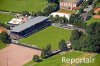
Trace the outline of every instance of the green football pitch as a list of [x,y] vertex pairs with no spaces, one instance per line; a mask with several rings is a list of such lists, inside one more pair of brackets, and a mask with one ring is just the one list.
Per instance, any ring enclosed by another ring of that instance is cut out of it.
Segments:
[[26,44],[35,45],[40,48],[44,48],[45,47],[49,44],[51,44],[53,50],[54,49],[58,49],[58,42],[62,39],[66,41],[70,40],[71,30],[66,30],[64,29],[51,26],[37,33],[32,35],[29,37],[21,39],[19,42]]

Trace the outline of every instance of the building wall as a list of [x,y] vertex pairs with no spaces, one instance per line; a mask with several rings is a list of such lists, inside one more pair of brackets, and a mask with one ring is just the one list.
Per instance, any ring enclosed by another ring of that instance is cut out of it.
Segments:
[[63,9],[73,9],[71,8],[76,7],[80,5],[83,1],[84,0],[81,0],[77,3],[65,2],[60,2],[60,8]]
[[76,6],[77,4],[76,3],[64,2],[60,2],[60,8],[64,9],[62,8],[68,8],[69,9],[74,7],[78,7]]
[[77,4],[76,6],[78,6],[85,0],[80,0]]

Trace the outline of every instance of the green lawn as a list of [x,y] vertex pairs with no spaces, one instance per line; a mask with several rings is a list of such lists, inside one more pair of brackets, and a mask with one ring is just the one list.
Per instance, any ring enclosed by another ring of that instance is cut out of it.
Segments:
[[0,22],[5,23],[9,22],[14,16],[9,14],[0,14]]
[[[87,52],[81,52],[81,51],[72,51],[72,52],[67,52],[64,54],[61,53],[42,61],[42,62],[39,63],[36,63],[34,61],[31,61],[27,63],[24,66],[46,66],[49,65],[49,66],[77,66],[77,63],[74,63],[70,65],[70,63],[62,63],[62,57],[66,57],[66,58],[74,58],[75,60],[77,57],[78,59],[82,59],[82,58],[89,58],[95,56],[95,60],[94,63],[91,64],[91,63],[86,63],[86,64],[79,64],[79,66],[100,66],[99,60],[100,60],[100,54],[96,55],[95,53],[87,53]],[[96,56],[95,55],[96,55]]]
[[98,54],[93,58],[95,58],[94,63],[91,63],[81,64],[81,66],[100,66],[100,54]]
[[76,13],[78,11],[72,10],[61,9],[57,12],[60,12],[68,14]]
[[6,47],[6,45],[1,42],[0,43],[0,50]]
[[94,22],[100,22],[100,19],[92,18],[87,21],[87,25],[88,25]]
[[70,66],[70,64],[66,63],[67,64],[63,63],[62,62],[62,57],[71,58],[76,58],[84,54],[82,53],[84,52],[75,51],[71,51],[73,52],[68,52],[67,54],[67,52],[64,54],[61,53],[47,59],[39,63],[35,63],[34,61],[30,61],[30,62],[24,65],[25,66],[48,66],[46,65],[51,66]]
[[12,11],[17,12],[27,11],[31,12],[35,12],[43,10],[46,6],[47,8],[47,1],[45,0],[0,0],[0,10]]
[[98,3],[97,2],[96,7],[100,7],[100,3]]
[[49,44],[51,44],[52,48],[53,49],[57,49],[58,47],[58,42],[62,39],[67,40],[67,42],[70,38],[71,32],[70,30],[66,30],[64,29],[51,26],[47,28],[35,34],[34,34],[31,36],[27,38],[24,38],[19,41],[22,43],[26,43],[31,45],[32,44],[38,46],[36,47],[42,48]]

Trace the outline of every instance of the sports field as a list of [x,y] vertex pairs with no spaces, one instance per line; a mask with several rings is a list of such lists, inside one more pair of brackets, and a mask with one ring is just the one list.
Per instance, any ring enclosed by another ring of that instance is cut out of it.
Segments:
[[1,14],[0,12],[0,22],[5,23],[9,22],[14,16],[9,14]]
[[27,11],[31,12],[35,12],[43,10],[47,5],[47,0],[5,0],[7,1],[3,0],[0,0],[0,10],[12,11],[17,12]]
[[22,66],[26,63],[30,61],[31,61],[31,60],[34,54],[35,55],[40,55],[41,53],[41,51],[34,49],[33,49],[26,47],[18,45],[12,44],[8,44],[10,45],[5,48],[1,50],[0,51],[0,66]]
[[30,37],[21,39],[19,42],[26,44],[35,45],[40,48],[43,48],[47,46],[45,45],[51,44],[53,50],[54,49],[58,49],[58,42],[62,39],[63,39],[67,41],[70,39],[71,31],[72,30],[66,30],[64,29],[51,26],[47,28],[35,34],[34,34],[31,36]]
[[[87,53],[79,51],[73,51],[71,52],[66,52],[65,54],[61,53],[56,55],[52,57],[42,61],[43,62],[37,63],[33,62],[35,61],[30,61],[30,62],[24,65],[25,66],[31,66],[29,65],[36,66],[46,66],[47,64],[51,66],[77,66],[77,63],[74,63],[70,65],[70,63],[62,63],[62,57],[71,58],[75,58],[73,59],[79,58],[77,59],[85,58],[89,58],[95,55],[94,53]],[[98,62],[97,64],[99,64]],[[87,64],[86,66],[88,66]],[[79,66],[80,66],[80,65],[79,64]],[[91,64],[91,66],[92,66],[92,65]]]

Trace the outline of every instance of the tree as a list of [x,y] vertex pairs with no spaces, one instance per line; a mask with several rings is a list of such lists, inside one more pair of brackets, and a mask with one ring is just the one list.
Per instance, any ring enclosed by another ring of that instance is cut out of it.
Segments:
[[49,4],[50,2],[51,4],[51,0],[47,0]]
[[59,1],[61,0],[55,0],[55,3],[58,4],[59,4]]
[[67,45],[65,41],[66,40],[61,39],[63,40],[60,41],[58,46],[61,51],[63,51],[67,50]]
[[39,62],[40,60],[38,55],[34,55],[33,58],[34,62]]
[[72,14],[69,19],[69,23],[79,28],[86,28],[86,24],[83,19],[79,14]]
[[78,40],[80,37],[79,31],[77,30],[73,30],[71,35],[70,40],[72,43],[74,40]]
[[45,51],[42,50],[41,54],[41,58],[45,59],[46,58],[46,54]]
[[6,28],[6,29],[10,29],[10,26],[1,22],[0,21],[0,26]]
[[58,5],[54,3],[50,4],[49,3],[48,7],[43,10],[43,14],[46,16],[47,16],[53,12],[57,11],[58,7]]
[[31,16],[36,17],[36,13],[34,11],[33,13],[32,11]]
[[73,30],[71,35],[70,39],[72,46],[73,49],[77,50],[81,50],[81,46],[79,42],[80,37],[84,34],[83,33],[77,30]]
[[82,9],[84,8],[81,8],[78,13],[78,14],[82,14],[84,10]]
[[59,18],[61,19],[60,20],[61,24],[65,25],[66,24],[68,23],[68,19],[64,16]]
[[5,43],[9,43],[10,42],[10,38],[9,40],[10,36],[5,32],[1,32],[3,33],[0,33],[0,38],[1,42]]
[[[87,40],[90,50],[89,48],[88,51],[95,52],[100,52],[100,23],[99,22],[95,22],[87,26],[86,32],[87,32],[89,37],[91,37],[91,39],[87,37],[88,38],[88,42]],[[90,39],[90,40],[89,41],[89,39]],[[92,48],[91,49],[91,47],[92,47]]]
[[41,58],[45,59],[46,58],[50,56],[51,56],[52,53],[51,46],[50,44],[46,46],[47,47],[42,49]]
[[95,22],[87,26],[86,33],[87,34],[83,34],[82,32],[76,30],[72,31],[72,34],[70,40],[71,38],[72,47],[73,49],[78,50],[90,52],[98,52],[99,54],[100,50],[100,23],[99,22]]
[[59,0],[47,0],[49,4],[50,3],[54,3],[59,4]]
[[93,3],[93,0],[88,0],[87,3],[87,5],[89,5]]
[[79,45],[79,49],[77,50],[86,51],[87,41],[86,35],[84,34],[79,38],[78,42],[79,40],[78,47]]
[[36,14],[36,16],[43,16],[44,15],[42,11],[38,11]]
[[46,46],[46,55],[49,56],[52,54],[51,45],[50,44]]
[[27,16],[25,15],[30,16],[30,13],[27,11],[23,11],[22,14],[23,16]]
[[50,15],[49,20],[53,23],[55,23],[55,17],[52,16],[54,15]]
[[69,24],[73,24],[73,23],[76,18],[75,19],[75,14],[71,14],[69,18]]
[[59,17],[60,19],[59,15],[56,15],[54,19],[55,24],[56,23],[60,23],[59,20],[60,22]]

